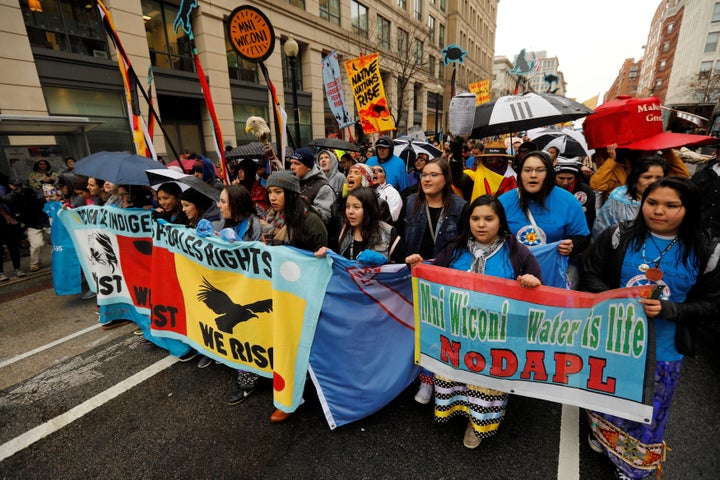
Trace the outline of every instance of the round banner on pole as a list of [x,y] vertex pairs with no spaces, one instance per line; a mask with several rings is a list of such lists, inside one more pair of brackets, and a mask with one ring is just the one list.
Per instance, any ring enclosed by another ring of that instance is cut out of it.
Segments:
[[273,53],[275,42],[275,35],[273,27],[265,14],[255,7],[249,6],[240,6],[230,14],[227,25],[228,36],[233,49],[245,60],[256,63],[266,60]]

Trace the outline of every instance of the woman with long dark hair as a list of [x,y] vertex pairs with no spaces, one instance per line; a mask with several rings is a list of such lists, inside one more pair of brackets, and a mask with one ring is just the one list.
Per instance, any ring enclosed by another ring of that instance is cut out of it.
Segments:
[[[509,279],[516,279],[522,287],[535,287],[541,284],[540,266],[527,247],[517,242],[511,234],[502,204],[494,196],[484,195],[474,199],[463,215],[460,225],[462,231],[448,246],[439,253],[432,263],[439,266]],[[456,415],[465,415],[469,420],[464,434],[463,443],[467,448],[477,448],[483,439],[493,436],[497,431],[505,413],[505,409],[509,395],[503,392],[455,381],[435,375],[434,385],[435,403],[435,419],[441,423]],[[414,265],[424,260],[419,254],[407,256],[406,263]]]
[[268,195],[267,191],[258,180],[257,176],[258,164],[251,158],[242,158],[237,164],[237,175],[233,183],[244,186],[249,192],[254,205],[256,215],[263,220],[269,207]]
[[[420,175],[420,187],[417,192],[408,197],[405,207],[404,221],[398,222],[406,247],[407,254],[417,254],[426,259],[434,258],[458,233],[458,225],[467,201],[452,192],[449,165],[445,159],[437,158],[427,162]],[[415,398],[418,403],[426,404],[432,399],[433,373],[424,369],[419,375],[420,386]]]
[[[369,187],[358,187],[349,192],[345,200],[345,210],[343,216],[343,225],[339,237],[339,254],[350,260],[357,260],[361,253],[367,249],[385,256],[386,262],[401,263],[405,257],[405,248],[404,243],[394,227],[381,220],[380,209],[375,191]],[[326,253],[322,248],[315,255],[322,256]]]
[[683,355],[694,355],[694,334],[699,322],[715,317],[720,298],[720,271],[717,267],[720,248],[703,229],[700,192],[690,180],[678,177],[666,177],[647,187],[642,195],[640,211],[634,222],[628,222],[606,229],[598,238],[586,261],[583,285],[588,292],[601,292],[615,288],[648,285],[659,286],[659,298],[639,299],[647,319],[654,324],[655,340],[655,384],[652,422],[645,424],[597,412],[588,411],[591,433],[588,439],[592,449],[605,455],[615,464],[617,477],[623,479],[643,478],[658,469],[665,449],[663,440],[671,402],[678,382]]
[[604,230],[613,225],[626,221],[635,219],[640,208],[640,201],[647,186],[668,175],[669,169],[668,163],[664,158],[657,156],[650,156],[641,158],[633,163],[626,179],[626,184],[613,190],[599,211],[592,227],[592,237],[596,240]]

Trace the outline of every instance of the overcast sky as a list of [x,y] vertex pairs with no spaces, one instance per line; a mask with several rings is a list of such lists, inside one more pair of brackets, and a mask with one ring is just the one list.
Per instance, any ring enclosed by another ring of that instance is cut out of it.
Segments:
[[607,0],[601,1],[573,0],[500,0],[498,10],[495,56],[505,55],[512,61],[523,47],[528,51],[547,51],[548,56],[557,56],[567,85],[566,95],[581,102],[597,94],[603,95],[612,83],[626,58],[641,58],[653,16],[661,0]]

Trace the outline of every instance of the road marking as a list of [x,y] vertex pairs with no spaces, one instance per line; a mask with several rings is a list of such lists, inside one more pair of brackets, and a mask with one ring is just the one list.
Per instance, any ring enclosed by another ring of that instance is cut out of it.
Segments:
[[2,461],[36,442],[57,431],[134,387],[178,362],[178,357],[168,356],[108,389],[89,399],[81,404],[11,440],[0,446],[0,461]]
[[49,343],[35,349],[16,356],[0,363],[0,368],[3,368],[16,362],[65,342],[96,329],[102,325],[97,323],[92,326],[79,331],[72,334]]
[[557,480],[579,480],[579,411],[578,407],[563,404],[561,412],[561,423],[558,462],[558,469]]

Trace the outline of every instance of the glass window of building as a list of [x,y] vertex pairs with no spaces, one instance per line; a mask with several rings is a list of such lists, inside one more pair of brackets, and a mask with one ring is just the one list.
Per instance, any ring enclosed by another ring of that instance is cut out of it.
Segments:
[[435,77],[436,59],[434,56],[430,55],[428,58],[428,75],[431,77]]
[[441,22],[438,27],[438,47],[442,49],[445,48],[445,27]]
[[[285,55],[284,48],[284,41],[282,41],[280,50],[281,54],[283,73],[283,85],[286,90],[292,90],[292,71],[290,59]],[[298,91],[303,91],[302,58],[302,46],[299,45],[299,48],[297,56],[294,61],[295,67],[296,85]]]
[[326,20],[339,26],[340,24],[341,13],[340,8],[340,0],[319,0],[319,5],[320,17]]
[[406,0],[397,0],[397,6],[402,9],[405,10],[406,10],[407,6]]
[[423,0],[414,0],[414,18],[418,20],[422,20],[423,8]]
[[663,47],[662,50],[663,52],[667,52],[669,50],[670,46],[670,42],[667,41],[663,43]]
[[409,36],[408,32],[400,28],[397,29],[398,50],[401,56],[406,55],[408,51],[409,45]]
[[660,71],[665,70],[666,66],[666,60],[661,60],[658,67]]
[[445,78],[445,64],[443,61],[439,61],[438,64],[438,79],[440,80],[444,80]]
[[133,141],[128,119],[124,93],[46,86],[43,89],[49,115],[78,116],[86,117],[101,124],[87,133],[89,146],[91,151],[134,151]]
[[[265,119],[269,119],[268,110],[268,106],[245,104],[240,105],[236,104],[233,104],[233,116],[237,145],[244,145],[252,142],[256,142],[257,138],[252,134],[245,131],[246,121],[251,116],[258,116]],[[271,124],[271,138],[275,132],[273,127]]]
[[428,15],[428,33],[429,41],[434,44],[435,38],[435,23],[436,23],[435,19],[432,15]]
[[440,10],[443,12],[447,11],[446,10],[446,0],[440,0]]
[[715,52],[717,48],[718,40],[720,37],[720,32],[712,32],[707,35],[706,42],[704,49],[704,53],[711,53]]
[[291,5],[295,6],[304,10],[305,10],[305,1],[303,0],[286,0],[287,3]]
[[424,60],[424,55],[423,42],[420,38],[415,38],[414,52],[417,65],[421,65],[422,64]]
[[233,48],[227,36],[227,32],[225,28],[225,44],[229,75],[230,79],[249,82],[257,84],[258,82],[258,68],[257,64],[245,60],[237,54],[237,53]]
[[367,36],[368,30],[368,8],[365,6],[354,0],[351,0],[351,21],[353,28],[356,32]]
[[181,27],[176,33],[173,24],[178,12],[178,7],[153,0],[142,0],[143,17],[150,56],[152,66],[161,68],[194,72],[194,62],[190,40]]
[[21,0],[20,4],[30,44],[32,47],[103,58],[109,58],[105,30],[97,10],[91,2],[80,0],[50,0],[36,1]]
[[713,61],[704,61],[700,63],[699,77],[702,78],[707,78],[710,74],[711,69],[712,71]]
[[719,22],[720,20],[720,2],[715,2],[712,17],[712,22]]
[[673,32],[674,24],[675,23],[668,23],[666,27],[666,34],[670,34]]
[[377,17],[377,41],[380,47],[387,49],[391,48],[390,47],[390,34],[391,24],[389,20],[379,15]]

